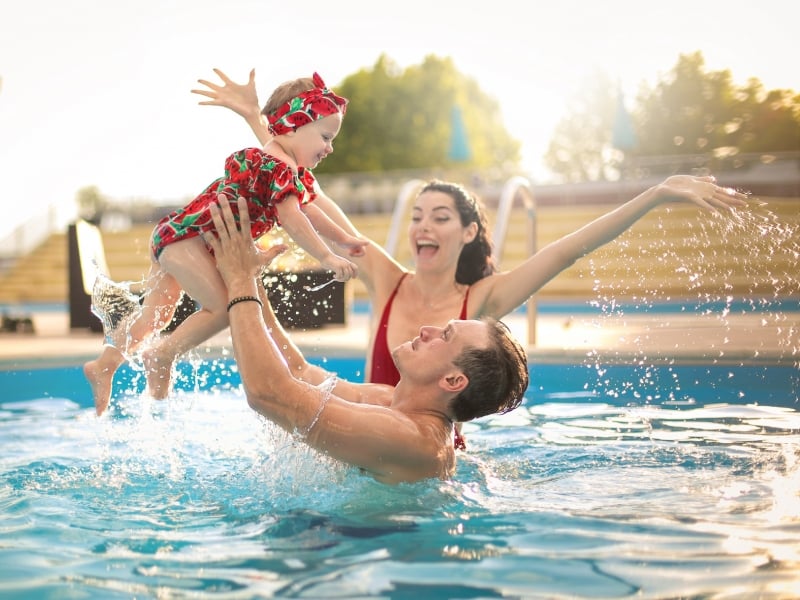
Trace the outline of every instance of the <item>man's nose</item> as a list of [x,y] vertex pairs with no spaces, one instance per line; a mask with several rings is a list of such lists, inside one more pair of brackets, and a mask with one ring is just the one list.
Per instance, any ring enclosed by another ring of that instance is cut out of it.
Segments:
[[432,326],[423,326],[420,330],[420,338],[424,341],[426,341],[436,334],[436,332],[439,328]]

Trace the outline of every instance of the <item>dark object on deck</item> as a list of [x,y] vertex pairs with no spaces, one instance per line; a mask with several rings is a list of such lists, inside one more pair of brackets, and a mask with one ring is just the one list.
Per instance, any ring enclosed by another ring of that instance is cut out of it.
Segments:
[[33,334],[35,330],[32,318],[28,316],[24,316],[18,317],[10,316],[4,313],[0,322],[0,332],[6,332]]
[[268,296],[278,319],[285,329],[317,329],[329,324],[346,324],[347,305],[344,282],[335,282],[317,291],[307,291],[305,287],[313,287],[331,280],[332,273],[320,270],[309,270],[297,272],[267,272],[263,277]]

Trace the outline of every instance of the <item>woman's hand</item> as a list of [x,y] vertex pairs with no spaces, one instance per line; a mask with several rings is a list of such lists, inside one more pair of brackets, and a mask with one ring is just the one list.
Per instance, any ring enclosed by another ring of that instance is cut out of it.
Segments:
[[210,100],[200,101],[199,105],[221,106],[232,110],[246,119],[261,115],[255,85],[255,69],[251,70],[247,84],[238,84],[232,81],[223,71],[216,69],[212,69],[225,85],[219,85],[203,79],[197,81],[209,89],[192,89],[191,92],[211,99]]
[[747,205],[746,201],[747,195],[730,188],[726,188],[716,185],[716,179],[712,176],[699,177],[687,175],[673,175],[657,186],[659,196],[665,201],[670,200],[679,200],[691,202],[705,209],[718,212],[722,209],[730,211]]
[[260,250],[250,235],[250,220],[245,199],[239,197],[237,203],[240,219],[238,227],[228,200],[221,194],[217,204],[211,205],[210,212],[215,228],[216,235],[210,232],[203,235],[203,239],[212,249],[216,259],[217,267],[226,286],[230,288],[236,283],[251,281],[279,255],[288,248],[282,244],[275,245],[265,250]]

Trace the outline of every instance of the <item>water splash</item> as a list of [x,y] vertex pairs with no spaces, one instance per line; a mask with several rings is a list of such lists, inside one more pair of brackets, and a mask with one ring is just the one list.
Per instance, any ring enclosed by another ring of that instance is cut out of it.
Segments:
[[[800,273],[796,270],[800,257],[800,214],[792,200],[749,198],[747,207],[727,215],[699,213],[695,208],[672,206],[648,216],[606,247],[600,249],[586,259],[586,277],[594,282],[595,299],[591,303],[600,313],[596,327],[621,331],[628,348],[633,347],[636,356],[623,358],[641,364],[643,369],[668,359],[670,353],[654,356],[663,332],[675,340],[672,357],[691,355],[722,364],[743,364],[765,361],[792,364],[800,369],[800,332],[794,306],[800,297]],[[598,385],[608,384],[602,377],[602,364],[610,358],[595,351],[588,354],[587,363],[598,364]],[[637,387],[641,380],[610,392],[620,394]],[[659,312],[659,306],[672,306],[672,310]],[[635,331],[637,337],[627,336],[626,330]],[[636,326],[646,321],[646,328]]]
[[141,313],[140,296],[131,290],[131,282],[115,282],[98,271],[93,287],[91,303],[91,311],[102,321],[105,343],[124,351],[127,346],[128,330],[129,326]]

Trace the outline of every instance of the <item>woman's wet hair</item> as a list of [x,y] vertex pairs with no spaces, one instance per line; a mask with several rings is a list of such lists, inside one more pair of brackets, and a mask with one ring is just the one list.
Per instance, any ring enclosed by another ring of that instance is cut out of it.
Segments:
[[510,411],[520,405],[529,384],[529,376],[526,350],[502,321],[487,317],[482,320],[489,325],[489,344],[487,348],[472,347],[466,348],[453,362],[469,379],[468,385],[452,402],[451,406],[454,420],[463,422],[491,414],[502,414]]
[[475,238],[463,248],[458,261],[455,277],[458,284],[470,285],[493,273],[497,270],[492,257],[493,246],[488,229],[488,224],[485,207],[476,196],[470,193],[463,187],[454,183],[435,180],[428,183],[421,189],[420,194],[427,192],[440,192],[449,195],[453,200],[460,217],[462,226],[466,227],[474,222],[479,227]]

